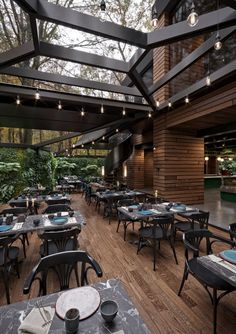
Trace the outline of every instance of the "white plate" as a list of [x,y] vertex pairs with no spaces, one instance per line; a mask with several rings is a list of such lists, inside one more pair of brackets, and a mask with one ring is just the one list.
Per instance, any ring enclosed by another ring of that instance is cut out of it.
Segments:
[[67,311],[72,308],[77,308],[80,313],[80,321],[92,315],[98,308],[100,304],[100,296],[97,290],[90,286],[82,287],[66,291],[59,297],[56,303],[56,313],[60,318],[64,319]]

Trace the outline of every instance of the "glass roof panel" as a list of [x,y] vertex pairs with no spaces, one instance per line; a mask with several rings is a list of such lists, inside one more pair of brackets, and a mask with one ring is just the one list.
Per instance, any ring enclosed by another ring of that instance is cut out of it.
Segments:
[[21,9],[15,2],[8,0],[0,0],[0,42],[1,44],[0,53],[21,45],[31,40],[32,38],[31,33],[29,16],[23,11]]
[[71,1],[65,0],[48,0],[48,2],[70,8],[79,12],[97,17],[101,19],[101,21],[108,21],[131,28],[138,30],[144,31],[148,31],[152,30],[150,16],[151,18],[151,8],[153,4],[154,0],[119,0],[121,1],[107,0],[105,1],[106,5],[106,10],[104,14],[100,9],[100,0],[75,0]]

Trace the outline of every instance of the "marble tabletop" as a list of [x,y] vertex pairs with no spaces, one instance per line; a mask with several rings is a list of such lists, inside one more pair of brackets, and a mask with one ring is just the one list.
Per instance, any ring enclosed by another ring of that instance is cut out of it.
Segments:
[[152,205],[152,208],[144,210],[133,209],[133,211],[129,211],[129,207],[118,207],[118,211],[123,215],[127,217],[128,220],[133,220],[131,221],[140,220],[145,220],[149,218],[153,218],[158,217],[165,215],[173,215],[173,214],[165,210],[156,208],[155,205]]
[[197,261],[204,267],[211,271],[218,276],[226,281],[233,286],[236,287],[236,265],[229,265],[231,266],[235,266],[235,271],[233,271],[222,265],[221,266],[221,262],[227,262],[218,257],[219,260],[216,259],[217,257],[213,255],[206,255],[208,256],[204,256],[197,258]]
[[143,193],[136,191],[116,191],[114,192],[107,192],[109,193],[103,192],[97,192],[96,195],[98,198],[103,199],[123,198],[130,197],[130,198],[138,196],[143,195]]
[[[74,216],[72,217],[67,216],[68,220],[65,224],[61,225],[57,225],[52,223],[48,217],[48,215],[31,215],[27,216],[25,222],[21,223],[18,223],[17,217],[14,221],[13,219],[12,225],[18,224],[18,227],[17,229],[14,228],[8,231],[2,232],[0,232],[0,236],[13,235],[11,234],[33,232],[42,230],[59,229],[60,229],[77,226],[81,227],[86,224],[86,222],[84,216],[78,211],[74,211]],[[40,221],[39,225],[35,226],[34,222],[35,220],[39,220]],[[64,216],[68,214],[66,213],[65,212]]]
[[[92,316],[84,320],[80,321],[78,334],[115,334],[115,333],[123,330],[124,334],[150,334],[150,333],[145,324],[141,318],[137,309],[127,294],[121,282],[115,278],[102,283],[97,283],[92,286],[99,292],[102,301],[113,299],[117,302],[119,310],[115,319],[110,323],[106,323],[101,316],[99,308]],[[39,299],[43,306],[50,306],[54,307],[58,298],[63,292],[53,294],[5,306],[0,307],[0,323],[1,333],[8,334],[16,334],[19,326],[25,317],[31,310]],[[55,314],[49,332],[51,334],[65,333],[64,325],[64,321],[62,320]]]

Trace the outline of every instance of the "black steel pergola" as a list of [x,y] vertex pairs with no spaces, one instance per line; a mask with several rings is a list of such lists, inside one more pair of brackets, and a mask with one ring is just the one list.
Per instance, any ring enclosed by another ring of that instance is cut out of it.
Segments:
[[[154,96],[156,92],[207,53],[214,46],[215,38],[214,34],[183,60],[166,73],[162,78],[149,86],[144,83],[143,74],[153,49],[162,46],[185,39],[217,30],[218,19],[220,16],[220,36],[223,41],[236,31],[236,0],[222,0],[227,7],[200,16],[198,25],[190,28],[185,21],[146,33],[109,22],[102,22],[99,18],[84,14],[71,9],[50,3],[45,0],[13,0],[29,15],[32,35],[32,40],[15,48],[0,54],[0,74],[8,75],[35,80],[80,87],[120,94],[126,96],[124,101],[40,89],[41,100],[45,103],[39,101],[36,105],[34,98],[35,88],[1,83],[0,88],[0,120],[1,126],[23,128],[68,131],[74,132],[67,138],[107,127],[112,131],[117,127],[122,128],[129,127],[132,123],[147,117],[148,112],[157,113],[167,109],[169,103],[182,103],[183,98],[190,95],[195,96],[205,88],[205,80],[203,79],[171,97],[157,109]],[[51,44],[40,40],[37,28],[37,19],[49,22],[139,47],[131,59],[127,62]],[[42,72],[32,69],[13,66],[21,62],[37,56],[43,56],[95,67],[127,74],[122,86],[70,77],[63,75]],[[210,75],[215,85],[235,80],[236,68],[236,59]],[[165,11],[171,11],[179,1],[170,1],[158,0],[155,5],[160,16]],[[67,106],[59,112],[55,109],[55,105],[60,99]],[[19,95],[28,102],[17,106],[14,102],[17,95]],[[80,115],[81,107],[86,109],[86,118]],[[121,109],[126,108],[127,116],[122,118]],[[102,104],[107,112],[101,114],[99,108]],[[58,140],[54,139],[50,144]]]

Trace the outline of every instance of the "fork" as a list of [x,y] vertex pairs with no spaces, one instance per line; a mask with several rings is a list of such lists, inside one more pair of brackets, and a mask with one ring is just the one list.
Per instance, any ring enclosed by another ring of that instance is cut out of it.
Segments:
[[[38,307],[40,314],[44,321],[44,324],[43,322],[42,327],[44,327],[48,325],[48,324],[52,322],[52,319],[45,308],[44,307],[41,301],[37,301],[36,304]],[[43,309],[43,313],[42,311]]]

